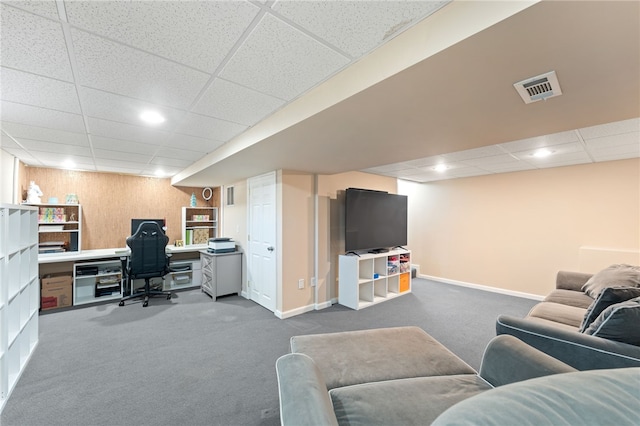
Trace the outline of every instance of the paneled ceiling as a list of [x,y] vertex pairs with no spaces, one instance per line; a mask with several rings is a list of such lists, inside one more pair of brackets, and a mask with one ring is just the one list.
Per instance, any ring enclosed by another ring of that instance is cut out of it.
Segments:
[[[173,176],[173,184],[199,186],[220,185],[279,168],[327,174],[358,170],[422,182],[468,176],[640,157],[640,2],[297,1],[1,1],[1,148],[31,166],[65,168],[71,159],[77,169],[144,175]],[[512,83],[552,70],[557,72],[563,95],[525,106]],[[165,122],[152,126],[141,123],[138,115],[147,108],[162,113]],[[532,155],[539,147],[547,147],[552,154],[544,159]]]

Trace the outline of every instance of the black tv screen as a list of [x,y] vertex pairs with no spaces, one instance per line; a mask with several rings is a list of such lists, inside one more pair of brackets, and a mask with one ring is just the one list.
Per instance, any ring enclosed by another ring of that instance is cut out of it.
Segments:
[[408,197],[404,195],[391,194],[386,192],[362,189],[350,188],[346,190],[345,203],[345,251],[382,250],[398,246],[407,245]]
[[134,235],[141,223],[149,221],[154,222],[155,222],[160,226],[164,233],[165,231],[165,220],[163,219],[137,219],[133,218],[135,219],[131,219],[131,235]]

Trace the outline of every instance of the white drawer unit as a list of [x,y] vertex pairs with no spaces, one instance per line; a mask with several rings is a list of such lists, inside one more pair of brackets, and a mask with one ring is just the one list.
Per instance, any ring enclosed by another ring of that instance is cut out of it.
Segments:
[[220,253],[210,253],[201,250],[200,255],[202,271],[202,281],[201,290],[211,296],[214,301],[217,297],[232,294],[240,294],[242,290],[242,252]]

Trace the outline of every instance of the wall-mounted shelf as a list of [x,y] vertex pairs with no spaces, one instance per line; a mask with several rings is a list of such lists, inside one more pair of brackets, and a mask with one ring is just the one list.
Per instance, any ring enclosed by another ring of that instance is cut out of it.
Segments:
[[200,244],[207,244],[209,238],[216,238],[218,226],[218,209],[215,207],[182,207],[182,239],[185,245]]
[[82,232],[82,209],[80,204],[28,204],[38,208],[38,215],[37,213],[39,252],[41,254],[47,254],[69,252],[77,252],[81,250]]

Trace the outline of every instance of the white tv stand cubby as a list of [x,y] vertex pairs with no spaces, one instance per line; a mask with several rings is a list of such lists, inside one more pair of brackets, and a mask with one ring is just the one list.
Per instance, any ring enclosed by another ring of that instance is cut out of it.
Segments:
[[345,255],[339,256],[339,304],[358,310],[390,299],[411,292],[410,250],[395,249],[382,253],[372,253]]

